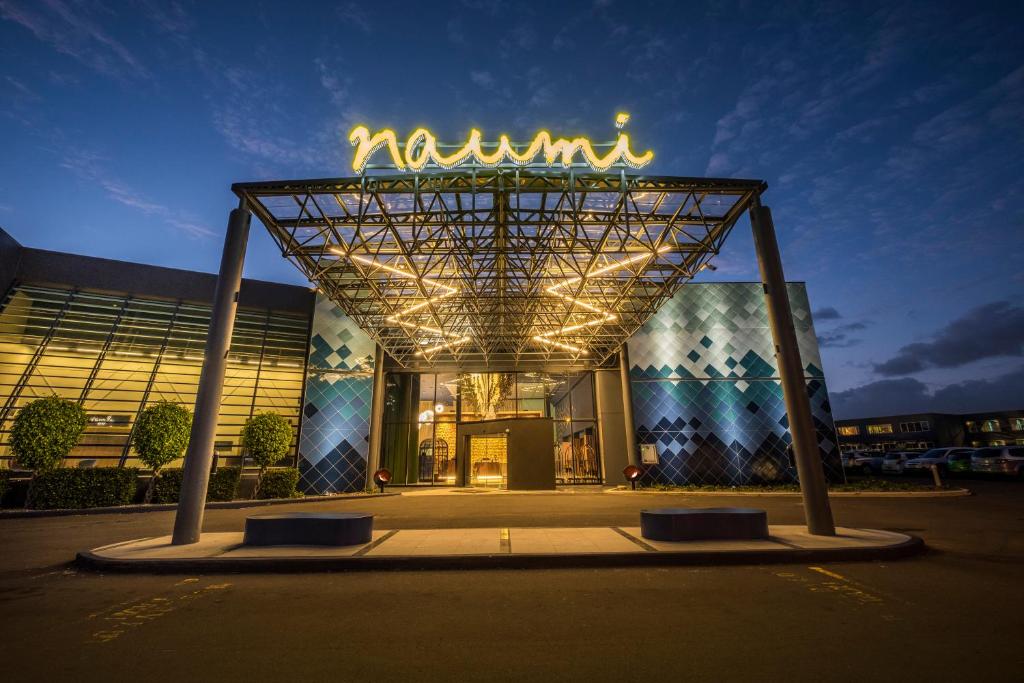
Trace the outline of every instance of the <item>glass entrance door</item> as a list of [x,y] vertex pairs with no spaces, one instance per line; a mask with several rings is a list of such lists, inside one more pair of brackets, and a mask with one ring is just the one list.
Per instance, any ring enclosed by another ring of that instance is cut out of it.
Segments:
[[471,486],[507,489],[507,437],[503,434],[498,435],[469,436],[469,482]]

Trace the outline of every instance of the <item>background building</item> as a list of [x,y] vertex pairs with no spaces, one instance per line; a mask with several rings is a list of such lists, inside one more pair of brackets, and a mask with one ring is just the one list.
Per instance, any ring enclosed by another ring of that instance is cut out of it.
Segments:
[[960,446],[980,447],[1024,444],[1024,410],[1011,410],[980,413],[958,414],[928,413],[899,415],[836,421],[836,429],[841,447],[844,451],[855,450],[882,450]]
[[[0,459],[9,460],[7,438],[16,409],[31,399],[55,393],[83,403],[90,423],[68,464],[92,458],[100,465],[134,463],[129,439],[137,415],[148,404],[163,398],[191,407],[195,397],[215,279],[212,275],[25,248],[0,230],[0,287],[4,292],[0,316]],[[760,283],[685,284],[628,342],[629,379],[637,443],[646,446],[645,482],[739,484],[796,479],[787,451],[790,437]],[[537,450],[559,484],[591,484],[619,481],[626,458],[621,381],[617,364],[590,370],[409,372],[385,356],[382,464],[395,472],[396,483],[415,485],[506,485],[512,441],[549,435]],[[376,344],[330,300],[302,287],[247,280],[243,282],[215,443],[221,462],[238,460],[240,426],[253,413],[271,409],[291,418],[298,436],[292,458],[302,472],[301,489],[312,493],[360,490],[365,486]],[[820,449],[828,477],[841,478],[836,438],[804,284],[790,283],[789,292]]]

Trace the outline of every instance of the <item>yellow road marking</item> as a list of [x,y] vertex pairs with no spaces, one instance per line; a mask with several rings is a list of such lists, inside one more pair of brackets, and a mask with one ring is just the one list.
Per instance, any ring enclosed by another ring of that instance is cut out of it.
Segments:
[[813,566],[809,566],[808,569],[841,581],[847,582],[851,581],[843,576],[835,572],[830,571],[825,569],[821,567]]

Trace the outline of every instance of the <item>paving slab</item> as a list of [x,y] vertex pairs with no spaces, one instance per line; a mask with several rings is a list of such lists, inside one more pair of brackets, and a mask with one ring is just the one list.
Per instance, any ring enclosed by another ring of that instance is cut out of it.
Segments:
[[811,536],[802,525],[770,525],[770,539],[710,541],[660,542],[642,538],[639,527],[489,528],[406,530],[375,530],[370,543],[344,547],[302,546],[244,546],[241,532],[205,533],[198,544],[171,546],[170,536],[144,538],[110,545],[78,553],[77,562],[84,567],[108,571],[168,573],[203,572],[283,572],[401,569],[454,569],[681,565],[750,564],[786,562],[893,559],[921,552],[925,544],[917,537],[884,530],[838,528],[836,537]]

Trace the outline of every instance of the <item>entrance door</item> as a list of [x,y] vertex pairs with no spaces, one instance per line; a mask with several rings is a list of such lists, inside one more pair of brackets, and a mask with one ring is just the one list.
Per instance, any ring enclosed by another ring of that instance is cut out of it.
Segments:
[[469,482],[471,486],[499,488],[507,488],[507,437],[503,434],[498,435],[469,436]]

